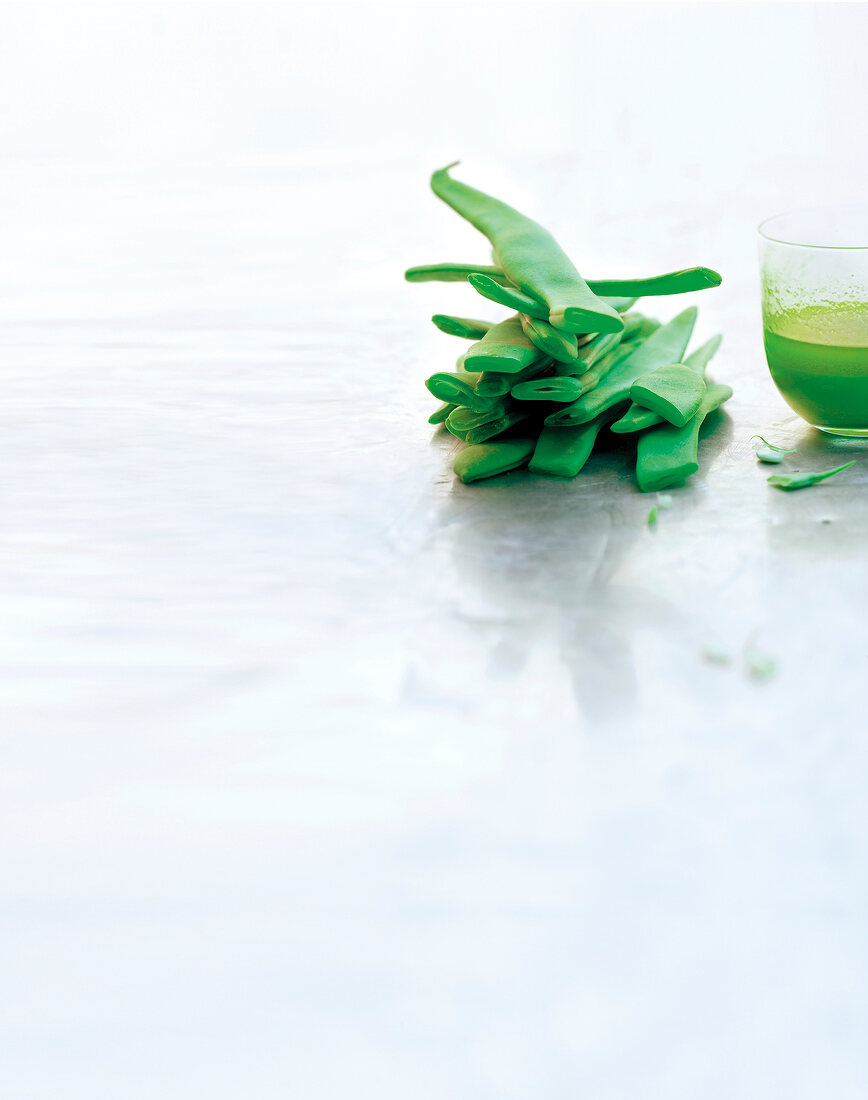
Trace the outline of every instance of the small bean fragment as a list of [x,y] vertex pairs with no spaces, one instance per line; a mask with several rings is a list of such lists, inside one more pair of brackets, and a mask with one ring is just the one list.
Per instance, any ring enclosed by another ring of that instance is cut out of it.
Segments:
[[770,443],[759,434],[751,438],[760,440],[760,445],[756,447],[755,453],[758,460],[763,463],[777,465],[782,463],[785,454],[795,452],[797,448],[782,448],[776,445]]
[[792,491],[810,487],[845,470],[855,464],[855,459],[830,470],[819,472],[796,473],[791,475],[781,474],[771,476],[766,479],[770,485],[785,491]]

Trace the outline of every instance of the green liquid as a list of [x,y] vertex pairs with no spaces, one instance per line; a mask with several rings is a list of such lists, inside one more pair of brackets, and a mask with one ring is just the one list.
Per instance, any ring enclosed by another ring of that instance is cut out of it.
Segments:
[[868,434],[868,303],[849,303],[838,307],[813,306],[772,319],[776,330],[765,327],[764,334],[766,355],[771,375],[783,398],[794,411],[814,426]]

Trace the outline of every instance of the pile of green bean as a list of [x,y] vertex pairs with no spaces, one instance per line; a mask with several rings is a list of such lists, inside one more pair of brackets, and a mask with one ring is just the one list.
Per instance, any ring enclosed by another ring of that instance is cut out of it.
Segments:
[[443,263],[411,268],[404,274],[408,281],[468,281],[482,297],[516,311],[496,322],[437,314],[431,319],[443,331],[472,342],[452,370],[433,374],[425,386],[443,404],[428,418],[466,443],[453,462],[456,473],[466,484],[525,466],[535,473],[564,478],[576,477],[587,461],[601,430],[638,439],[636,473],[640,491],[655,491],[679,485],[698,469],[698,439],[704,420],[733,394],[730,387],[713,383],[704,373],[722,338],[716,336],[685,357],[698,312],[690,306],[665,325],[632,309],[640,297],[688,292],[720,285],[720,275],[700,266],[646,279],[585,281],[548,231],[506,204],[450,177],[451,165],[432,174],[432,191],[489,238],[495,265]]

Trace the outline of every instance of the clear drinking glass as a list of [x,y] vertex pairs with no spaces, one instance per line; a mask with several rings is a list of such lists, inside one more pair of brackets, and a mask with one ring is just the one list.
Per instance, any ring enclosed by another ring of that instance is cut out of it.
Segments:
[[758,229],[765,351],[771,375],[786,404],[813,426],[835,435],[868,437],[868,206],[841,206],[806,210],[772,217],[762,222]]

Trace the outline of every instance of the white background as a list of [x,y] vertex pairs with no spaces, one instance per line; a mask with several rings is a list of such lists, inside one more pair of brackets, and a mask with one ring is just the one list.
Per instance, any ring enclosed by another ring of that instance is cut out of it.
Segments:
[[[866,750],[864,744],[866,471],[860,448],[822,440],[791,415],[769,381],[762,356],[754,232],[763,216],[812,203],[864,198],[867,10],[863,4],[301,6],[251,5],[0,5],[0,378],[2,724],[0,728],[0,1093],[15,1100],[68,1097],[440,1100],[763,1100],[866,1096]],[[427,324],[432,311],[489,315],[467,287],[404,284],[405,266],[443,259],[486,261],[484,242],[427,191],[429,171],[459,157],[459,175],[539,218],[557,234],[587,276],[649,274],[704,263],[724,273],[721,290],[642,306],[666,318],[692,300],[701,307],[697,338],[725,332],[714,371],[737,395],[703,446],[703,470],[652,532],[623,458],[604,455],[568,486],[520,478],[472,492],[452,485],[449,442],[429,432],[423,378],[450,363],[457,345]],[[768,489],[748,441],[755,430],[798,446],[805,467],[854,456],[862,464],[824,488],[787,496]],[[749,641],[776,659],[777,675],[757,683],[742,662]],[[732,655],[728,667],[702,662],[709,643]]]

